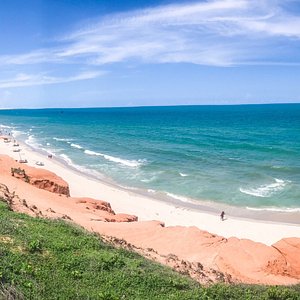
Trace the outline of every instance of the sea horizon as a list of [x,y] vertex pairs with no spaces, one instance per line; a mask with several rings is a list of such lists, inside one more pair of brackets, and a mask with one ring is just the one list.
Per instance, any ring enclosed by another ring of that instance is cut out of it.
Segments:
[[156,105],[158,104],[150,105],[144,105],[122,106],[84,106],[56,107],[23,107],[5,108],[1,108],[0,106],[0,110],[50,110],[71,109],[120,109],[124,108],[124,109],[137,108],[141,108],[164,107],[196,107],[200,106],[203,107],[207,106],[211,107],[224,106],[257,106],[280,105],[300,105],[300,102],[272,102],[268,103],[225,103],[195,104],[184,104]]

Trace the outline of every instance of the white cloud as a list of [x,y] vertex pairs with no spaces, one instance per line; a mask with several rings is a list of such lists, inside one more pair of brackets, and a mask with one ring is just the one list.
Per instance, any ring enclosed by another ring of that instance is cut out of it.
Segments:
[[[66,37],[60,40],[55,48],[40,49],[27,54],[11,56],[0,57],[0,64],[69,63],[76,63],[84,65],[101,65],[109,63],[115,63],[133,60],[142,63],[191,63],[204,65],[225,66],[244,64],[263,64],[264,60],[268,64],[284,63],[285,58],[283,53],[274,48],[279,39],[287,42],[285,48],[289,51],[295,51],[294,46],[289,43],[290,39],[296,40],[299,47],[300,31],[300,17],[285,9],[285,5],[291,5],[291,0],[210,0],[181,4],[167,5],[106,16],[97,23],[93,23],[78,31],[72,32]],[[293,63],[289,60],[285,63]]]
[[66,83],[70,82],[90,79],[98,77],[104,74],[104,72],[84,72],[68,77],[53,77],[42,74],[33,75],[29,74],[24,74],[22,73],[18,74],[13,78],[8,79],[4,80],[0,80],[0,89],[31,86],[45,85],[62,83]]

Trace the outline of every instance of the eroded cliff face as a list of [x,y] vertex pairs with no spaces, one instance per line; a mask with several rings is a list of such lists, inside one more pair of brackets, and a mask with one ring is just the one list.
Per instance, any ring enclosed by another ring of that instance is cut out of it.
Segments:
[[[69,193],[58,193],[56,186],[65,187],[61,191],[69,191],[67,183],[53,173],[40,169],[33,168],[19,164],[7,157],[0,158],[0,198],[4,199],[13,210],[44,218],[61,218],[78,224],[89,230],[100,234],[108,241],[116,246],[123,247],[137,252],[149,258],[169,266],[177,271],[188,275],[205,284],[215,282],[235,282],[263,284],[293,284],[300,283],[300,238],[285,238],[270,246],[244,239],[232,238],[226,238],[201,230],[196,227],[173,226],[167,227],[160,221],[138,221],[137,216],[124,214],[116,214],[108,202],[89,198],[78,198],[68,197]],[[29,179],[25,176],[18,177],[11,174],[11,167],[18,168],[24,168],[25,172]],[[47,183],[39,184],[46,178]]]
[[11,176],[13,176],[30,184],[38,188],[46,190],[55,193],[63,195],[70,196],[69,186],[67,182],[60,177],[53,173],[47,170],[43,169],[39,169],[29,166],[25,164],[21,164],[15,161],[11,158],[7,156],[5,159],[0,159],[0,169],[6,174],[10,172]]
[[272,272],[275,274],[280,274],[282,275],[289,274],[300,280],[300,239],[298,238],[284,238],[272,245],[272,247],[276,249],[282,256],[285,260],[286,269],[277,269],[277,266],[275,265],[272,266]]
[[[98,212],[97,217],[91,220],[94,220],[92,221],[114,222],[133,222],[138,221],[138,217],[134,215],[124,214],[123,213],[117,214],[112,210],[110,203],[107,202],[102,200],[98,200],[90,198],[71,198],[75,200],[76,204],[81,206],[84,209],[92,212],[93,213]],[[101,212],[101,214],[98,213]]]
[[136,248],[138,252],[148,257],[152,257],[162,263],[169,265],[178,271],[189,275],[202,283],[219,282],[221,281],[226,282],[258,284],[285,285],[300,283],[299,261],[300,253],[300,238],[295,238],[289,239],[289,245],[286,245],[285,238],[274,245],[285,251],[283,253],[273,246],[269,246],[249,240],[235,238],[233,237],[228,239],[199,229],[195,227],[174,226],[170,227],[165,227],[161,222],[153,221],[121,224],[103,224],[93,228],[103,235],[115,237],[118,240],[124,241],[132,247]]

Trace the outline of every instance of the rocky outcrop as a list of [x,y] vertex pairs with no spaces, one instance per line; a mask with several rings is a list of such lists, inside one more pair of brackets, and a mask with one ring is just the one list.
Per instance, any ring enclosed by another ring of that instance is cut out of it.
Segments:
[[112,209],[110,203],[109,203],[105,201],[92,199],[93,198],[72,198],[75,199],[76,203],[81,205],[85,207],[86,209],[94,211],[99,210],[105,211],[111,214],[115,215],[115,213]]
[[[68,196],[70,196],[69,186],[62,183],[63,182],[58,183],[51,179],[43,179],[28,177],[30,178],[29,183],[38,188],[43,189],[49,191],[53,193],[62,194]],[[57,179],[56,177],[55,181]]]
[[69,186],[68,183],[54,173],[44,169],[38,169],[18,162],[7,156],[2,155],[4,156],[0,157],[0,170],[2,175],[10,175],[14,177],[24,181],[38,188],[62,195],[70,196]]
[[116,214],[112,209],[110,203],[100,200],[98,200],[90,198],[72,198],[76,200],[76,203],[80,205],[86,209],[91,211],[92,212],[97,214],[97,218],[93,218],[90,220],[94,221],[113,222],[134,222],[138,221],[138,217],[134,215],[125,214],[119,213],[121,214]]
[[49,171],[40,169],[36,169],[28,166],[17,167],[19,168],[11,167],[11,175],[24,181],[38,188],[46,190],[55,193],[70,196],[69,185],[61,178],[55,174]]
[[138,221],[138,217],[134,215],[125,214],[123,213],[119,213],[121,214],[116,214],[111,220],[110,222],[134,222]]

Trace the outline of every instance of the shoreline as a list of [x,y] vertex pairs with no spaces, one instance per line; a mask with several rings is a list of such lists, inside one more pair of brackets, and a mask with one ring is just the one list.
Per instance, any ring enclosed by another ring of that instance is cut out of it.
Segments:
[[[44,148],[39,148],[22,139],[21,140],[21,144],[28,150],[40,155],[40,160],[44,159],[49,154],[53,155],[54,161],[61,165],[60,166],[70,169],[76,173],[89,179],[95,180],[102,183],[127,192],[137,194],[140,196],[150,198],[157,201],[164,202],[190,210],[201,211],[215,215],[220,215],[221,211],[225,211],[228,216],[238,218],[261,221],[264,222],[271,222],[296,225],[300,225],[300,207],[270,206],[262,206],[252,207],[245,204],[241,205],[229,204],[225,202],[218,202],[217,200],[201,199],[192,198],[188,196],[172,194],[166,191],[153,190],[152,188],[146,188],[131,186],[127,186],[115,180],[96,170],[74,163],[65,153],[56,155]],[[4,125],[0,125],[7,133],[11,131],[11,136],[18,140],[18,135],[14,137],[14,132],[18,132],[13,129],[13,127]]]
[[[254,211],[250,217],[249,210],[238,208],[229,207],[225,205],[217,204],[218,208],[211,206],[206,206],[201,203],[195,204],[168,199],[158,199],[134,190],[126,189],[115,184],[94,178],[77,170],[55,158],[50,159],[41,153],[32,148],[28,145],[18,141],[24,155],[28,161],[28,165],[38,168],[43,168],[55,173],[69,183],[71,196],[76,197],[89,197],[110,202],[116,212],[120,212],[130,214],[137,215],[140,221],[158,220],[164,222],[166,226],[193,226],[206,231],[223,236],[227,238],[232,237],[244,238],[270,245],[284,237],[300,237],[300,228],[299,223],[292,223],[300,220],[300,213],[294,213],[272,212],[272,216],[266,219],[266,211]],[[0,145],[0,153],[5,154],[15,159],[19,159],[19,154],[11,151],[13,148],[12,143],[5,143],[1,140]],[[226,219],[223,223],[219,216],[221,210],[225,210],[226,214]],[[36,161],[43,161],[45,165],[40,167],[35,164]]]
[[[74,164],[70,164],[63,158],[59,155],[55,156],[53,161],[61,166],[69,169],[78,174],[87,178],[126,192],[137,194],[140,196],[150,198],[150,199],[181,207],[181,208],[186,209],[203,212],[214,215],[220,215],[220,211],[225,211],[227,216],[239,219],[253,220],[265,222],[271,222],[290,225],[300,225],[300,208],[276,207],[261,207],[235,206],[225,203],[211,200],[197,199],[193,199],[185,196],[177,195],[172,195],[163,191],[155,191],[151,192],[151,189],[144,189],[135,187],[125,186],[102,174],[96,171],[97,175],[92,174],[92,170],[88,169],[84,172],[85,167]],[[20,144],[28,150],[39,155],[41,160],[45,158],[48,154],[53,154],[45,149],[39,149],[32,146],[24,141],[23,140]],[[12,133],[12,137],[16,138]],[[181,196],[184,200],[180,200]],[[7,128],[11,128],[8,125]]]
[[[103,174],[99,174],[101,178],[91,173],[86,173],[78,168],[67,163],[64,159],[59,156],[54,156],[52,161],[60,166],[71,170],[80,176],[82,176],[89,180],[93,180],[116,189],[126,192],[136,194],[143,197],[149,198],[156,201],[165,203],[174,206],[198,212],[202,212],[216,216],[219,216],[221,211],[225,211],[227,216],[237,219],[254,220],[260,222],[276,223],[299,226],[300,224],[300,208],[295,211],[290,211],[278,208],[251,208],[240,206],[234,206],[220,202],[215,202],[211,200],[207,200],[199,199],[195,200],[190,198],[185,197],[186,201],[171,196],[164,192],[158,191],[150,192],[144,189],[133,187],[127,187],[117,183],[112,179],[107,177]],[[35,153],[40,156],[40,160],[43,160],[50,153],[42,149],[37,149],[22,141],[21,143],[17,142],[28,151]],[[31,164],[32,166],[36,167],[36,165]]]

